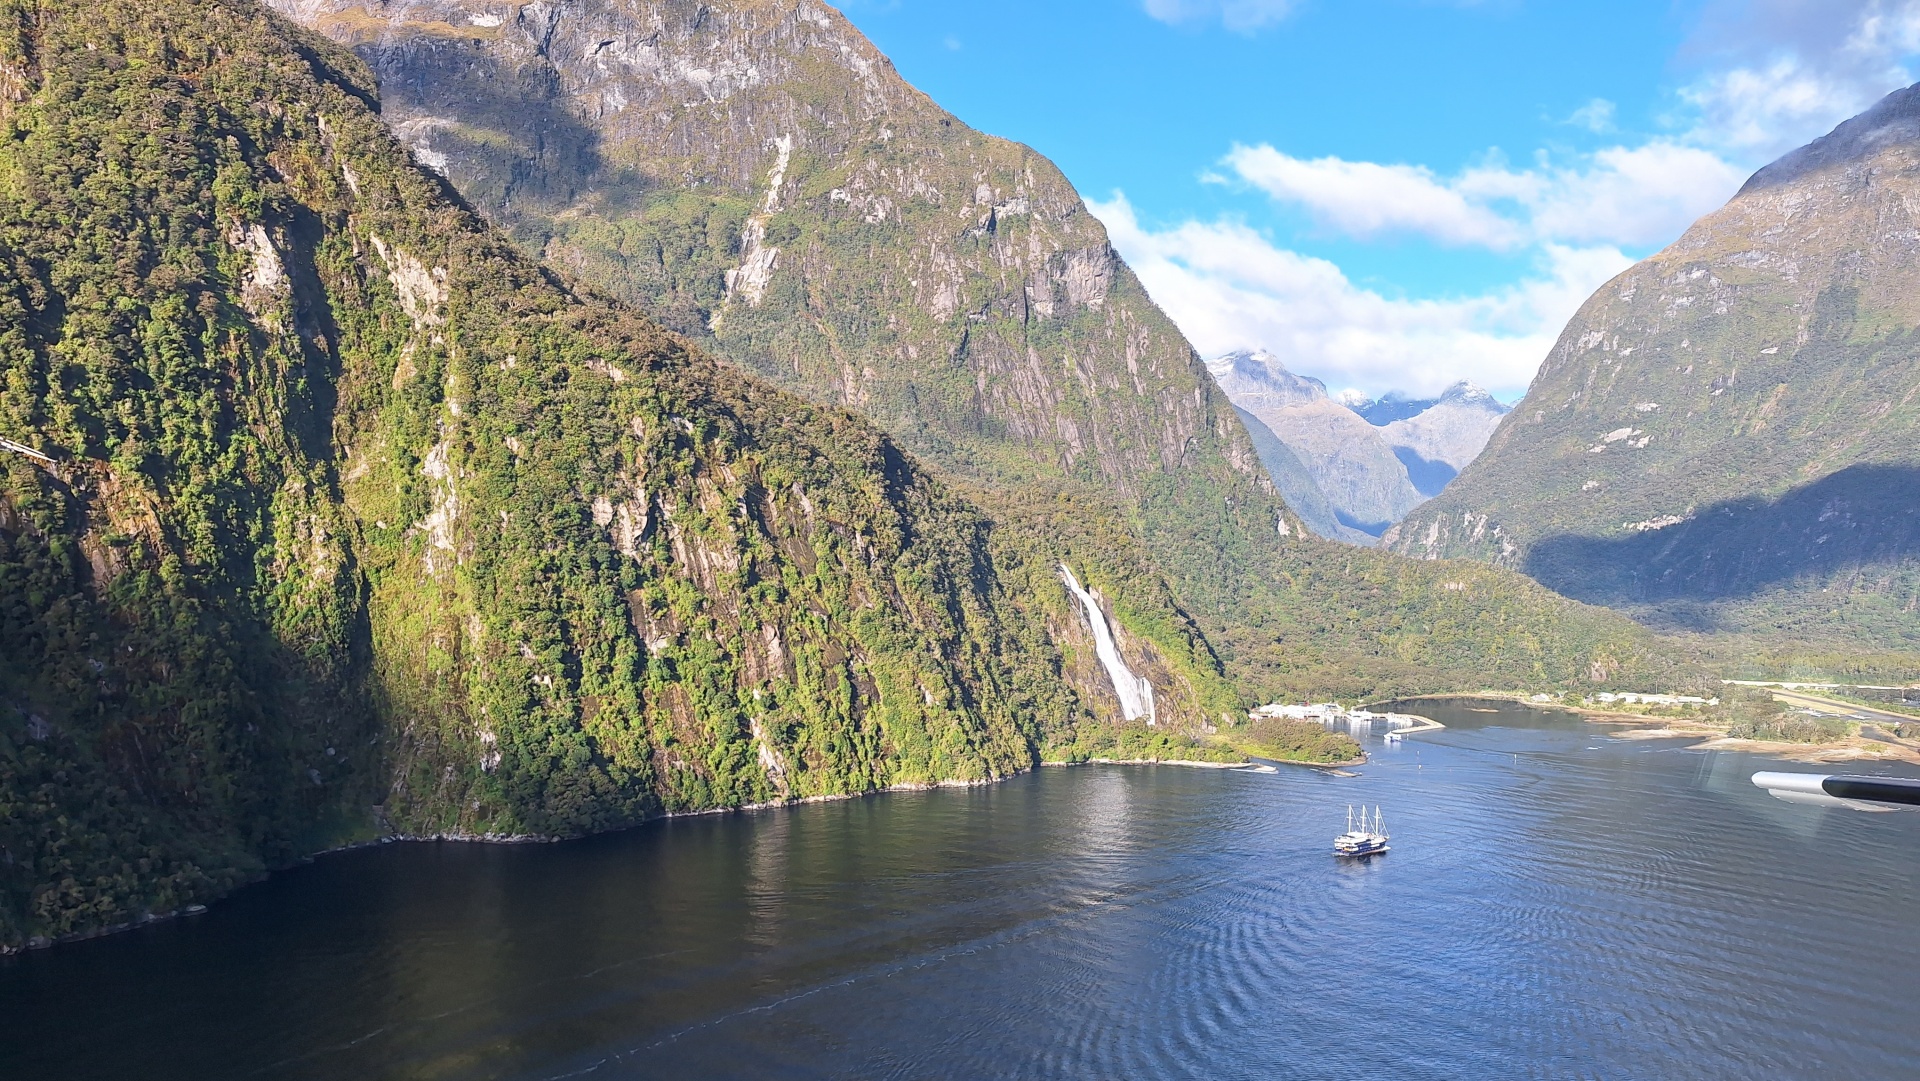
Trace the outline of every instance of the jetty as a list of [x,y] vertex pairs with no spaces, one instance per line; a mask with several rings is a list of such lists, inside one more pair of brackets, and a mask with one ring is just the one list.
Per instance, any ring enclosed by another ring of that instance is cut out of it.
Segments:
[[1340,726],[1352,731],[1372,731],[1375,726],[1384,725],[1387,729],[1386,736],[1389,742],[1396,742],[1404,736],[1445,729],[1445,725],[1427,716],[1389,712],[1377,712],[1360,707],[1349,710],[1335,703],[1292,704],[1275,703],[1255,708],[1249,712],[1249,720],[1259,720],[1273,718],[1316,721],[1330,727]]

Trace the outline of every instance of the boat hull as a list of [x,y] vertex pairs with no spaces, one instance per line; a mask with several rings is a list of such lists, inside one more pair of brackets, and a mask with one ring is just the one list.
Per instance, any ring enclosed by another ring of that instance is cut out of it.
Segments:
[[1345,858],[1362,858],[1384,854],[1389,851],[1389,846],[1382,845],[1381,847],[1356,850],[1346,850],[1337,848],[1333,850],[1335,856]]

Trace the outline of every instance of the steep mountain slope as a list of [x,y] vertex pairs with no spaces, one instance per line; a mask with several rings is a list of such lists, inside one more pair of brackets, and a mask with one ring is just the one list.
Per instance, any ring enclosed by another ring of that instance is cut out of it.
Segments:
[[1300,457],[1255,415],[1237,407],[1236,412],[1253,442],[1257,454],[1286,504],[1298,514],[1303,524],[1317,535],[1353,544],[1370,545],[1377,539],[1341,523],[1338,513]]
[[1439,399],[1418,404],[1423,406],[1380,425],[1381,435],[1407,470],[1410,481],[1424,497],[1438,495],[1454,477],[1477,457],[1509,409],[1480,388],[1463,381],[1448,388]]
[[1400,552],[1425,556],[1471,556],[1522,569],[1570,596],[1622,606],[1661,623],[1790,639],[1914,646],[1920,642],[1920,572],[1916,571],[1915,507],[1920,504],[1920,225],[1913,210],[1920,191],[1920,88],[1908,88],[1756,174],[1725,207],[1696,223],[1678,242],[1602,287],[1568,326],[1522,402],[1498,429],[1484,454],[1439,498],[1401,524],[1390,542]]
[[813,400],[861,410],[1014,529],[1062,490],[1104,525],[1099,550],[1112,558],[1085,573],[1115,583],[1145,567],[1169,580],[1179,609],[1211,626],[1246,611],[1236,593],[1255,570],[1235,550],[1274,536],[1281,511],[1250,439],[1176,327],[1151,303],[1066,179],[1030,149],[972,131],[900,79],[887,60],[834,10],[813,0],[599,0],[507,7],[474,0],[273,0],[279,8],[352,47],[380,74],[384,114],[416,152],[533,254],[649,311],[715,353]]
[[[238,0],[0,1],[0,589],[0,946],[139,918],[216,894],[264,867],[346,839],[390,833],[567,835],[630,824],[667,811],[1010,773],[1124,719],[1087,601],[1115,608],[1119,660],[1152,682],[1162,729],[1219,717],[1219,662],[1144,571],[1121,607],[1096,592],[1129,568],[1092,535],[1060,530],[1047,550],[998,530],[861,419],[800,401],[705,356],[624,308],[566,289],[420,172],[372,109],[372,77],[348,54]],[[1094,592],[1068,592],[1061,563],[1099,562]]]
[[[1452,568],[1417,568],[1322,545],[1282,503],[1240,421],[1179,332],[1147,298],[1065,178],[1032,150],[972,131],[899,79],[888,62],[834,10],[814,0],[598,0],[510,7],[473,0],[271,0],[282,10],[352,47],[382,76],[384,114],[420,156],[531,251],[645,308],[727,358],[815,400],[857,407],[929,461],[993,515],[996,541],[1039,554],[1072,536],[1122,622],[1177,653],[1190,626],[1246,697],[1580,678],[1646,653],[1649,643],[1624,624],[1555,603],[1516,577],[1485,577],[1469,597]],[[1459,617],[1474,629],[1462,638],[1426,633]]]
[[1258,418],[1302,463],[1348,533],[1336,539],[1349,539],[1352,533],[1363,534],[1362,542],[1370,543],[1423,499],[1380,430],[1347,406],[1330,399],[1322,382],[1290,372],[1278,358],[1264,351],[1237,351],[1209,362],[1209,372],[1238,408]]
[[898,77],[888,60],[834,10],[812,0],[734,0],[701,4],[649,0],[577,0],[568,4],[504,5],[483,0],[273,0],[286,13],[356,48],[382,78],[384,114],[421,159],[442,172],[473,203],[550,262],[663,314],[673,329],[713,344],[722,355],[818,400],[860,409],[923,457],[988,480],[1077,477],[1141,500],[1149,477],[1174,469],[1227,490],[1258,475],[1253,451],[1178,331],[1148,300],[1072,187],[1052,164],[1027,148],[970,130]]

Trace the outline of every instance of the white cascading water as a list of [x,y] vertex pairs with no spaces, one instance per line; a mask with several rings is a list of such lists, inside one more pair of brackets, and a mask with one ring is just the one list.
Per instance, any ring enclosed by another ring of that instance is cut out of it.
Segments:
[[1149,725],[1155,725],[1153,687],[1149,680],[1134,676],[1119,652],[1106,616],[1093,595],[1081,585],[1067,565],[1063,563],[1059,567],[1064,583],[1082,604],[1095,640],[1097,657],[1108,672],[1121,705],[1124,719],[1131,721],[1144,717]]

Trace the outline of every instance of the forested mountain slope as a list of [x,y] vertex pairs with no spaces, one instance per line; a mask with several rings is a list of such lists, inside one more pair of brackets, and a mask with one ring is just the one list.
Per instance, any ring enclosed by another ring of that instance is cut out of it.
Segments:
[[274,0],[277,8],[355,49],[381,79],[383,114],[415,153],[535,255],[636,305],[717,354],[815,401],[858,409],[1010,523],[1062,491],[1101,523],[1108,563],[1094,572],[1117,582],[1133,566],[1171,577],[1184,604],[1221,618],[1248,568],[1226,558],[1240,524],[1230,509],[1262,503],[1260,537],[1274,537],[1280,511],[1251,441],[1178,330],[1147,298],[1075,191],[1050,163],[1027,148],[972,131],[910,86],[838,12],[814,0],[594,0],[523,6],[468,0]]
[[919,454],[956,471],[992,480],[1077,477],[1141,501],[1156,476],[1174,469],[1225,494],[1259,476],[1251,447],[1178,330],[1154,307],[1064,176],[1032,149],[971,130],[914,88],[835,10],[814,0],[591,0],[529,5],[472,0],[272,0],[277,8],[355,48],[381,78],[383,113],[422,161],[441,171],[473,203],[547,261],[659,313],[667,325],[814,399],[862,410]]
[[[630,824],[662,812],[1010,773],[1119,712],[1059,563],[1081,558],[1071,534],[1042,553],[995,537],[986,521],[862,419],[799,401],[706,357],[623,308],[570,291],[461,206],[413,163],[372,109],[373,82],[356,60],[248,2],[135,0],[39,5],[6,0],[0,27],[0,569],[0,945],[115,922],[212,895],[260,868],[347,838],[399,833],[566,835]],[[1163,729],[1219,717],[1218,660],[1146,585],[1133,591],[1127,658],[1155,684]]]
[[1661,624],[1791,639],[1910,648],[1920,644],[1920,239],[1920,88],[1909,88],[1754,175],[1727,206],[1696,223],[1678,242],[1602,287],[1568,326],[1528,391],[1480,456],[1441,497],[1420,508],[1395,532],[1394,550],[1420,556],[1468,556],[1522,569],[1571,597],[1623,607]]
[[[270,0],[279,9],[353,48],[381,77],[383,113],[417,155],[535,254],[645,308],[685,335],[805,396],[865,412],[985,506],[1007,535],[1045,549],[1061,529],[1081,538],[1116,605],[1153,611],[1163,602],[1124,595],[1149,586],[1202,631],[1242,695],[1328,693],[1327,677],[1344,687],[1457,686],[1589,671],[1584,643],[1608,642],[1609,656],[1635,656],[1645,643],[1623,624],[1548,601],[1515,576],[1481,578],[1464,639],[1415,630],[1461,613],[1456,574],[1374,558],[1347,577],[1322,573],[1352,565],[1353,553],[1322,546],[1282,504],[1234,410],[1175,326],[1152,304],[1064,176],[1033,150],[973,131],[910,86],[838,12],[816,0],[591,0],[520,6],[473,0]],[[1355,608],[1348,589],[1362,578],[1396,585]]]

